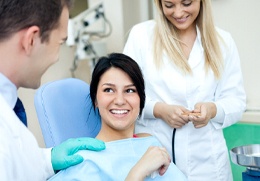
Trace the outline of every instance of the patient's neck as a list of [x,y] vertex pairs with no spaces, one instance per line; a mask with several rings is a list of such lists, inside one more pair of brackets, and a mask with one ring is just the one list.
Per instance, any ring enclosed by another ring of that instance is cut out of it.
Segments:
[[134,133],[133,134],[134,130],[128,130],[120,131],[116,130],[112,131],[110,130],[106,130],[101,128],[100,132],[99,133],[96,137],[96,138],[105,142],[107,142],[119,140],[130,138],[132,138]]

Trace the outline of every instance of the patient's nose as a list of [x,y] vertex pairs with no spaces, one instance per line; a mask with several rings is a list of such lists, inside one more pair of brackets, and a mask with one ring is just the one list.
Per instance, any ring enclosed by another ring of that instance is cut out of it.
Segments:
[[118,105],[124,105],[126,101],[123,93],[117,93],[114,100],[114,103]]

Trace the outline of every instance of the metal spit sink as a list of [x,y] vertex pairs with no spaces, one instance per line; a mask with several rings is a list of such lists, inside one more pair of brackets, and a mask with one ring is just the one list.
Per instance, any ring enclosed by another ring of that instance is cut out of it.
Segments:
[[247,169],[256,170],[256,171],[260,171],[260,144],[250,144],[252,145],[248,145],[236,147],[230,150],[230,154],[232,162],[238,165],[247,167]]

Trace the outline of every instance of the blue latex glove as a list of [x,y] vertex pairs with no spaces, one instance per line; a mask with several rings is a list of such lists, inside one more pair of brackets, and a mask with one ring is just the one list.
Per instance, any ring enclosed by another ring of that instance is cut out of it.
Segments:
[[87,150],[100,151],[105,149],[105,143],[102,141],[92,138],[84,137],[86,138],[82,138],[68,139],[68,140],[53,148],[52,147],[51,156],[51,160],[54,171],[56,171],[61,170],[80,163],[83,161],[83,157],[74,153],[78,152],[76,151],[83,150]]

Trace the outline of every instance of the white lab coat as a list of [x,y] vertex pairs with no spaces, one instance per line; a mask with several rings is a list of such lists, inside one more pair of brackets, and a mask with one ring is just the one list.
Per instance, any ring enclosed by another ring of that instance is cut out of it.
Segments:
[[12,107],[10,107],[10,104],[15,104],[16,98],[12,95],[17,95],[15,86],[13,85],[0,73],[0,181],[44,181],[55,173],[52,168],[51,159],[51,149],[39,148],[36,140],[32,133],[27,129],[19,119],[14,112]]
[[191,122],[176,131],[175,138],[175,151],[176,165],[183,171],[190,181],[206,181],[213,180],[215,181],[232,180],[232,174],[229,161],[228,152],[223,134],[222,129],[231,125],[240,120],[245,108],[245,103],[246,97],[244,89],[239,57],[236,46],[230,34],[222,30],[218,29],[217,30],[224,40],[226,45],[221,46],[223,54],[225,67],[221,80],[216,80],[212,71],[206,75],[204,68],[204,54],[199,31],[197,27],[197,37],[195,41],[188,61],[194,75],[183,76],[169,60],[165,54],[163,58],[163,64],[160,70],[155,67],[152,50],[153,40],[153,32],[155,21],[152,20],[136,25],[132,28],[123,52],[137,61],[143,72],[145,81],[147,101],[143,113],[142,118],[136,122],[136,133],[146,132],[156,136],[169,152],[172,156],[172,133],[173,129],[166,124],[163,120],[154,118],[153,109],[156,102],[163,102],[175,105],[181,105],[190,110],[194,110],[194,105],[199,102],[214,102],[217,107],[217,115],[204,127],[196,130]]

